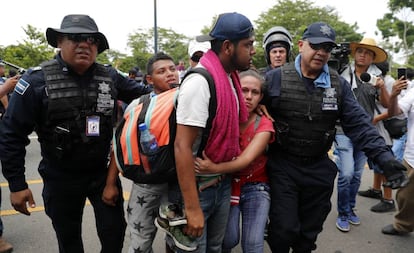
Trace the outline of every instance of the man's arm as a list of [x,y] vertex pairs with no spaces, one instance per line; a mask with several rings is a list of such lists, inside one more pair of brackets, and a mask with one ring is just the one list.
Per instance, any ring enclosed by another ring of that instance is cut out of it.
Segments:
[[198,237],[202,235],[204,227],[204,217],[203,212],[200,206],[196,181],[194,167],[194,161],[192,151],[192,146],[197,137],[200,128],[178,124],[177,125],[176,137],[174,145],[177,175],[184,202],[186,218],[187,218],[187,225],[183,231],[188,235],[194,237]]
[[102,199],[104,203],[111,206],[115,206],[120,194],[117,184],[117,180],[119,172],[116,164],[113,150],[112,149],[110,156],[110,160],[107,177],[106,184],[104,190],[103,189]]
[[6,95],[13,90],[17,83],[20,77],[21,76],[17,75],[16,76],[9,78],[1,85],[0,86],[0,97],[2,97]]
[[398,104],[398,95],[400,94],[402,90],[407,88],[407,80],[396,80],[394,84],[393,85],[392,90],[389,101],[388,110],[388,114],[390,117],[393,116],[401,114],[402,112]]

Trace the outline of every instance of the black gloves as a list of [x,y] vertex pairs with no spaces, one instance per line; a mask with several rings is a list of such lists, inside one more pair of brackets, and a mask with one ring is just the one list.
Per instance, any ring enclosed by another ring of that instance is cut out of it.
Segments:
[[387,180],[388,181],[383,184],[384,187],[389,187],[393,189],[401,188],[406,186],[408,184],[409,180],[405,172],[406,169],[401,163],[394,159],[391,159],[383,164],[382,168],[385,176]]

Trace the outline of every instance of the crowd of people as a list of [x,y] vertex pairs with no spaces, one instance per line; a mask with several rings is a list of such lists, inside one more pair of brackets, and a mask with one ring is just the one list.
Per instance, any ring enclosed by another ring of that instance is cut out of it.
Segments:
[[[3,174],[9,184],[11,205],[20,213],[30,215],[28,207],[35,207],[36,203],[25,179],[25,157],[29,134],[34,130],[38,136],[42,157],[38,169],[44,183],[42,195],[46,213],[53,225],[60,252],[84,252],[82,237],[82,218],[86,198],[91,202],[95,216],[97,233],[104,253],[122,252],[126,230],[132,238],[127,252],[153,252],[152,245],[158,228],[165,232],[165,252],[229,252],[240,243],[243,252],[263,252],[266,241],[272,252],[310,252],[316,249],[317,238],[332,207],[331,198],[337,177],[337,228],[344,233],[350,231],[350,225],[358,225],[362,222],[356,211],[356,195],[380,199],[380,203],[370,209],[375,212],[397,211],[393,224],[383,227],[382,234],[404,235],[414,231],[414,160],[411,107],[414,103],[414,89],[409,89],[412,72],[395,80],[387,78],[388,54],[370,37],[350,44],[352,61],[342,73],[327,66],[332,51],[336,46],[336,31],[328,23],[316,22],[308,25],[297,43],[300,52],[294,56],[292,35],[284,27],[274,26],[264,34],[263,44],[267,69],[255,70],[253,62],[255,33],[251,20],[238,12],[220,14],[209,34],[199,36],[189,43],[188,54],[190,67],[185,70],[183,60],[178,66],[172,57],[162,52],[153,55],[148,61],[145,75],[137,76],[138,70],[134,67],[126,77],[113,67],[96,63],[96,56],[109,48],[108,41],[93,19],[86,15],[68,15],[63,18],[60,28],[48,28],[45,35],[50,46],[60,49],[54,58],[28,70],[23,75],[9,78],[0,87],[0,97],[15,88],[0,123],[0,156]],[[176,176],[163,183],[148,183],[132,182],[131,195],[125,211],[119,169],[114,159],[113,132],[123,115],[133,115],[144,99],[155,101],[171,90],[177,90],[174,112],[175,137],[170,145],[174,151]],[[403,150],[397,158],[397,142],[388,135],[381,121],[393,117],[407,117],[409,131],[401,137]],[[373,187],[365,191],[358,189],[366,162],[374,172]],[[0,252],[11,252],[12,247],[2,236],[2,224],[0,219]],[[397,189],[396,206],[392,197],[392,189]],[[334,157],[328,156],[332,146]]]

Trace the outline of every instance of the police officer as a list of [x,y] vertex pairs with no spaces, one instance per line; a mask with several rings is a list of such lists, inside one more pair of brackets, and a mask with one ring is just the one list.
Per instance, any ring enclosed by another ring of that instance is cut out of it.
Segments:
[[268,87],[266,105],[275,121],[277,132],[276,142],[270,145],[268,153],[269,157],[267,166],[271,189],[270,227],[268,241],[273,252],[289,252],[290,248],[295,252],[310,252],[316,248],[316,239],[331,208],[330,200],[337,171],[335,163],[330,160],[327,153],[331,146],[335,136],[335,122],[339,119],[346,134],[350,137],[357,148],[362,150],[383,168],[391,186],[397,188],[406,185],[407,179],[403,172],[404,168],[400,163],[395,160],[393,154],[370,121],[370,117],[366,113],[358,104],[353,96],[348,83],[334,71],[329,69],[327,63],[331,52],[335,45],[335,32],[327,23],[317,22],[308,26],[298,44],[300,54],[296,58],[294,62],[286,64],[267,73],[266,83]]
[[266,72],[272,69],[280,66],[284,64],[290,60],[292,53],[292,48],[293,44],[291,35],[287,29],[281,26],[274,26],[267,31],[264,36],[263,41],[263,45],[265,56],[266,61],[268,65],[265,71]]
[[[60,29],[48,28],[46,32],[47,41],[51,46],[59,48],[59,52],[54,59],[44,62],[41,66],[28,70],[21,78],[16,86],[7,111],[0,126],[0,149],[3,174],[9,183],[11,202],[15,210],[30,216],[27,206],[35,207],[34,199],[25,179],[25,146],[29,144],[28,136],[33,130],[37,133],[41,148],[42,159],[38,168],[44,184],[42,196],[44,201],[46,214],[50,217],[57,237],[60,252],[83,252],[81,233],[83,211],[86,199],[89,199],[94,209],[98,234],[102,247],[102,252],[121,252],[123,243],[126,225],[124,216],[122,191],[119,178],[111,185],[105,186],[107,178],[107,166],[117,98],[129,102],[140,95],[150,92],[145,87],[117,72],[114,68],[96,63],[96,56],[109,48],[106,37],[100,33],[94,20],[86,15],[68,15],[63,18]],[[113,200],[113,205],[108,205],[101,201],[103,197]]]

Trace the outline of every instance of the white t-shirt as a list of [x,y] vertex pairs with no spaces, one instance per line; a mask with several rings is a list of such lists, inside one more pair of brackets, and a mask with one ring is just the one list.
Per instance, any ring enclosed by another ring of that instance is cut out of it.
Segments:
[[179,90],[177,110],[176,111],[177,119],[177,123],[179,124],[204,128],[206,124],[209,114],[209,105],[210,95],[209,86],[207,80],[200,74],[190,74],[184,81],[180,86]]
[[408,118],[407,128],[408,128],[407,136],[407,140],[404,155],[404,159],[408,162],[410,166],[414,167],[414,127],[414,88],[410,88],[407,92],[402,98],[398,100],[398,104],[400,108]]

